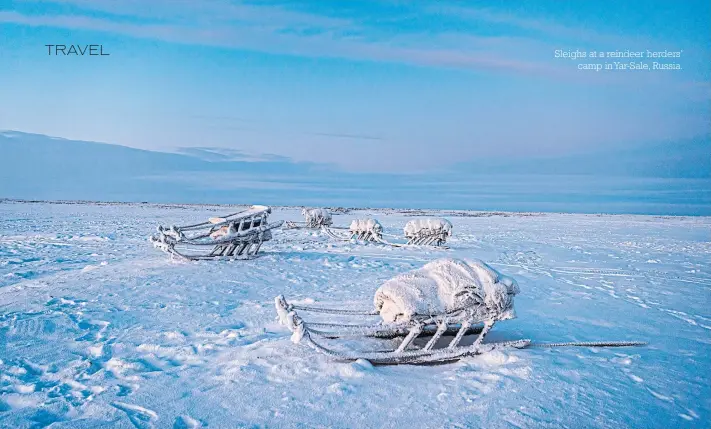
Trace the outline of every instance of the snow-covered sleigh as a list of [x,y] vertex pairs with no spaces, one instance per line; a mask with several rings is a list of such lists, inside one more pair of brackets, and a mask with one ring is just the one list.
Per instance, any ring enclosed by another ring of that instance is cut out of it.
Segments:
[[349,227],[334,226],[331,213],[322,208],[306,208],[301,211],[304,218],[304,222],[286,221],[284,229],[319,229],[332,238],[343,241],[357,240],[373,242],[397,247],[420,246],[433,246],[437,247],[444,246],[447,240],[452,234],[452,225],[448,220],[440,218],[430,218],[414,219],[407,222],[404,228],[404,242],[390,241],[385,237],[400,238],[395,236],[384,233],[382,225],[375,219],[371,218],[357,219],[353,220]]
[[396,243],[383,240],[383,243],[395,246],[435,246],[437,247],[445,245],[448,237],[452,236],[452,224],[448,220],[441,218],[421,218],[411,220],[407,222],[404,228],[404,234],[406,243]]
[[[290,304],[282,295],[275,297],[275,305],[279,320],[291,330],[293,343],[304,343],[319,352],[340,360],[366,359],[373,364],[420,364],[448,362],[502,348],[524,348],[533,345],[529,339],[483,343],[484,339],[496,322],[516,318],[512,299],[520,290],[514,279],[503,275],[479,260],[468,261],[449,259],[440,259],[429,263],[419,269],[399,275],[387,281],[376,291],[373,310],[338,309]],[[387,351],[339,351],[317,341],[315,337],[326,339],[359,338],[403,338],[395,349]],[[310,322],[303,319],[296,311],[327,314],[369,320],[368,324]],[[572,346],[628,346],[645,344],[640,342],[596,342],[592,343],[562,343],[534,344],[539,347]],[[477,335],[471,344],[463,345],[464,337],[471,334]],[[442,337],[454,336],[444,347],[437,347]]]
[[354,239],[358,240],[369,241],[383,242],[383,228],[377,220],[373,219],[361,219],[353,220],[349,227],[334,226],[332,216],[328,210],[321,208],[306,208],[301,211],[304,218],[304,222],[287,221],[285,225],[285,229],[319,229],[331,237],[338,240],[347,241]]
[[[369,218],[353,220],[348,228],[328,226],[322,228],[326,234],[335,239],[344,241],[357,240],[375,242],[383,242],[383,226],[375,219]],[[345,230],[344,232],[333,230]]]
[[301,211],[304,218],[304,222],[288,221],[284,224],[284,229],[320,229],[323,227],[327,227],[331,226],[333,222],[331,213],[328,210],[320,208],[305,208]]
[[452,233],[452,225],[447,219],[431,218],[415,219],[407,222],[404,228],[405,243],[389,241],[386,237],[398,238],[398,237],[384,233],[382,225],[375,219],[369,218],[352,220],[346,236],[342,233],[333,231],[334,227],[324,227],[323,229],[327,234],[336,239],[345,240],[357,240],[368,241],[397,247],[418,246],[444,246],[448,238]]
[[271,230],[281,226],[283,221],[268,223],[268,216],[271,212],[271,208],[267,206],[255,205],[246,210],[220,217],[214,217],[205,222],[185,226],[157,227],[157,233],[149,238],[155,247],[173,255],[190,260],[221,259],[248,259],[256,256],[262,244],[272,238]]

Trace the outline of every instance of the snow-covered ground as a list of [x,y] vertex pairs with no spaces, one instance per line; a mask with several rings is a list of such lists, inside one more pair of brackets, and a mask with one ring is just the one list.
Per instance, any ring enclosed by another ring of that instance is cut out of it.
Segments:
[[[571,427],[699,428],[711,421],[711,391],[708,372],[711,364],[711,218],[537,214],[531,215],[380,210],[363,210],[334,215],[334,225],[348,226],[354,217],[376,216],[388,232],[402,235],[402,226],[414,216],[444,216],[454,224],[451,250],[421,250],[337,242],[308,231],[277,231],[260,258],[250,261],[175,262],[146,242],[157,224],[185,223],[229,212],[234,208],[198,206],[61,204],[0,202],[0,427],[104,428],[195,427]],[[374,292],[383,281],[442,256],[483,259],[503,273],[516,278],[522,291],[516,298],[517,319],[498,323],[486,341],[530,338],[536,341],[649,340],[649,346],[617,349],[565,348],[498,351],[445,365],[372,367],[362,363],[337,363],[289,340],[290,333],[275,321],[273,298],[283,292],[289,299],[358,307],[371,306]],[[300,209],[275,209],[271,219],[301,220]]]

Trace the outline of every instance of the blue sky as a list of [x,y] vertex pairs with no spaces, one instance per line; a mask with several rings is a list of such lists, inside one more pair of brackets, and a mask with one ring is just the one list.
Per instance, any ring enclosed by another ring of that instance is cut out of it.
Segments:
[[[254,154],[275,154],[296,160],[333,164],[350,171],[423,171],[483,158],[557,156],[667,144],[710,136],[710,104],[711,6],[708,1],[626,1],[564,2],[540,0],[527,2],[367,1],[240,2],[229,0],[107,0],[25,1],[4,0],[0,5],[0,129],[10,129],[159,150],[203,146],[231,148]],[[553,58],[554,50],[683,50],[678,71],[597,72],[577,70],[575,61]],[[46,44],[102,44],[109,57],[48,56]]]

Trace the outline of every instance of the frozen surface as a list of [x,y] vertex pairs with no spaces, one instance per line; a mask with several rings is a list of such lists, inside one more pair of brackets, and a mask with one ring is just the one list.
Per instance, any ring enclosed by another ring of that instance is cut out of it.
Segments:
[[[697,428],[709,425],[711,410],[708,369],[711,365],[711,219],[630,216],[528,215],[379,210],[334,214],[334,225],[347,226],[353,218],[377,217],[388,233],[397,233],[412,216],[441,216],[453,221],[452,250],[422,250],[330,241],[319,232],[300,230],[276,231],[261,257],[251,261],[175,263],[145,240],[158,224],[183,224],[230,212],[231,208],[208,206],[112,205],[29,203],[0,203],[0,427],[104,428],[241,427],[592,427]],[[441,257],[484,260],[501,273],[516,278],[521,291],[515,298],[518,318],[496,324],[487,342],[528,338],[545,341],[648,340],[649,347],[609,349],[567,348],[500,351],[441,366],[372,367],[365,362],[337,363],[289,341],[290,333],[274,320],[273,296],[284,293],[290,301],[370,308],[376,288],[390,278]],[[300,220],[300,209],[274,209],[271,219]]]

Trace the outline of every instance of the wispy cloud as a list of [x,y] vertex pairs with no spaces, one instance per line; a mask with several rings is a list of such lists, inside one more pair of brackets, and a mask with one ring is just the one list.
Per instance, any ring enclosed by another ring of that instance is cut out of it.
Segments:
[[350,20],[292,11],[276,6],[261,6],[237,4],[221,0],[206,2],[156,0],[148,7],[136,0],[121,2],[78,0],[60,2],[84,9],[137,19],[125,20],[67,11],[60,14],[40,15],[0,10],[0,22],[36,26],[54,27],[114,33],[133,37],[155,39],[175,43],[204,45],[309,57],[326,57],[409,64],[418,66],[513,72],[517,73],[553,75],[561,73],[561,69],[540,59],[518,59],[513,52],[522,50],[517,45],[526,41],[509,38],[497,38],[468,35],[436,34],[395,34],[373,29],[365,29]]
[[88,11],[98,11],[113,15],[159,21],[176,21],[190,24],[199,23],[205,20],[209,23],[223,23],[228,22],[276,27],[302,28],[306,27],[319,28],[339,28],[343,26],[352,24],[349,20],[295,11],[273,4],[248,4],[226,0],[209,0],[205,1],[187,0],[123,0],[119,1],[107,0],[24,0],[25,3],[54,3],[58,5],[71,6]]
[[526,31],[516,37],[504,30],[501,35],[482,34],[470,28],[451,30],[447,26],[396,30],[378,21],[308,12],[294,9],[294,5],[268,2],[248,3],[226,0],[197,1],[193,0],[26,0],[17,4],[32,6],[41,3],[54,5],[53,14],[39,15],[30,8],[0,11],[0,22],[103,32],[183,44],[202,45],[307,57],[325,57],[367,61],[399,63],[419,66],[534,75],[557,79],[563,78],[589,82],[634,82],[659,79],[637,75],[633,78],[605,73],[579,73],[571,63],[553,59],[553,50],[604,44],[612,49],[651,46],[650,41],[628,34],[607,34],[594,29],[563,24],[547,18],[526,16],[498,10],[446,2],[395,3],[394,13],[404,19],[411,15],[448,18],[471,24],[485,24],[486,28],[499,25]]
[[488,8],[482,8],[440,4],[426,6],[425,10],[432,14],[445,15],[466,21],[481,22],[496,24],[503,24],[520,29],[527,30],[550,37],[561,38],[565,37],[572,41],[620,41],[621,36],[605,34],[587,28],[579,27],[572,27],[558,23],[554,21],[542,18],[524,17],[509,13],[501,12]]

